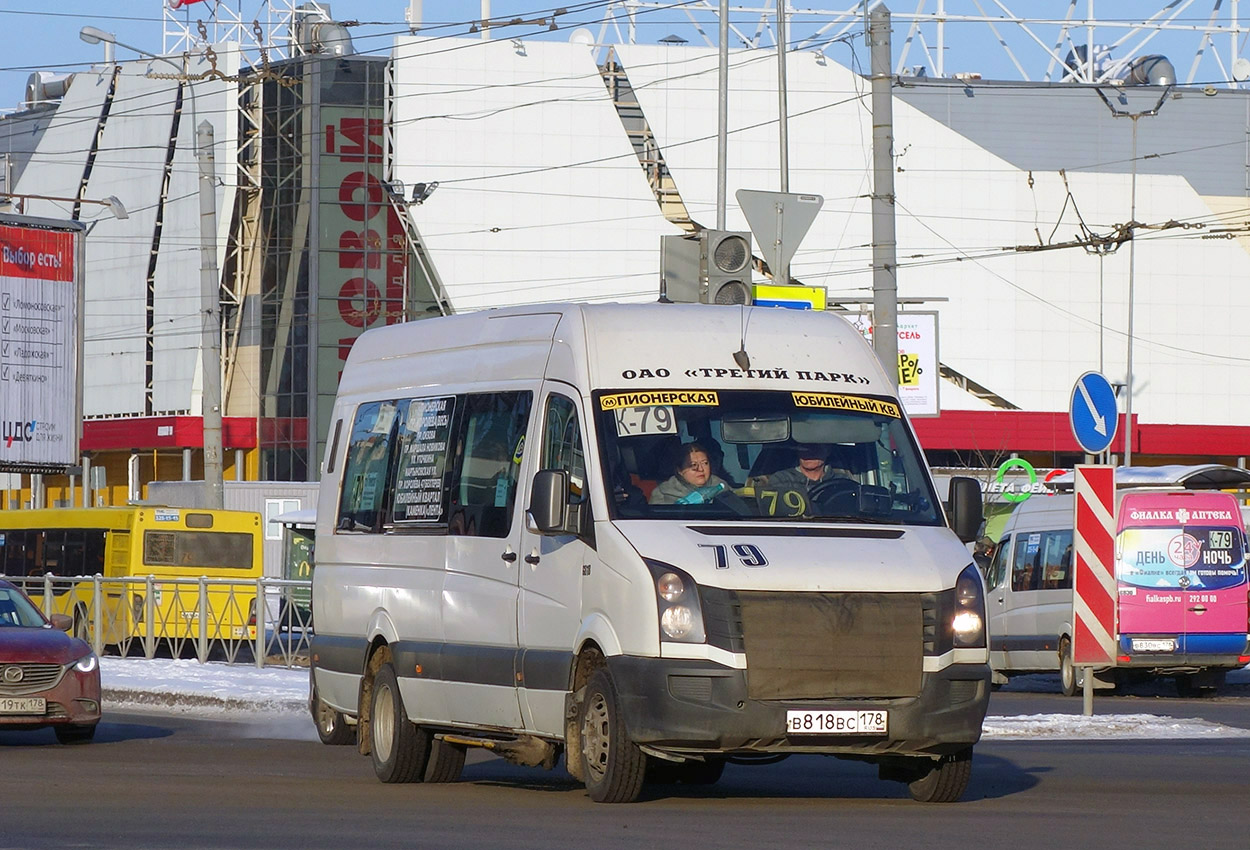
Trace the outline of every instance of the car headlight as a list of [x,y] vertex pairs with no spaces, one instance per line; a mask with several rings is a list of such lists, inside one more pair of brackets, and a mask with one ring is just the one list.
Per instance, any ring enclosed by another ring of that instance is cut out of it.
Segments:
[[982,648],[986,647],[985,607],[981,576],[979,571],[975,565],[970,565],[961,572],[955,587],[955,604],[951,624],[954,648]]
[[98,658],[94,652],[90,652],[78,660],[73,666],[74,670],[81,673],[90,673],[96,670],[99,666]]
[[652,572],[655,583],[661,641],[671,641],[689,643],[703,643],[706,639],[703,619],[697,586],[691,577],[683,571],[662,562],[647,560],[647,565]]

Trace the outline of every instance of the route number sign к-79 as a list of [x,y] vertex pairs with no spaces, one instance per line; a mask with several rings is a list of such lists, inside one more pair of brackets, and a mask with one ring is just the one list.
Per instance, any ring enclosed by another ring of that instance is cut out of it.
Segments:
[[665,405],[617,408],[614,412],[618,436],[627,436],[661,434],[673,434],[677,432],[675,417],[671,406]]

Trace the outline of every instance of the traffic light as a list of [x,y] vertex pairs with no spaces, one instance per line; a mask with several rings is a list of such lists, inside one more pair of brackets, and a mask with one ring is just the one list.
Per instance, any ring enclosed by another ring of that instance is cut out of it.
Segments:
[[667,299],[674,302],[721,304],[751,304],[751,245],[749,233],[713,230],[704,230],[692,236],[663,236],[661,250],[661,278]]

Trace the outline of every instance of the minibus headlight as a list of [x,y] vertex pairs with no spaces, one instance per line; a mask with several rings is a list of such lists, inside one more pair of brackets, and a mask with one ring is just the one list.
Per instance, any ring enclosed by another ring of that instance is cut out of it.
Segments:
[[986,646],[984,598],[980,573],[975,565],[970,565],[960,574],[955,587],[955,603],[953,616],[951,621],[953,644],[955,648],[982,648]]
[[706,639],[703,619],[697,586],[688,574],[668,564],[647,559],[646,564],[652,573],[655,585],[661,641],[692,643],[703,643]]
[[666,608],[661,616],[661,631],[667,637],[674,640],[681,640],[687,637],[693,630],[695,625],[693,612],[688,607],[680,605]]
[[663,574],[657,580],[657,591],[662,599],[668,602],[673,602],[679,599],[682,595],[684,591],[684,585],[681,579],[677,574],[670,571]]
[[99,665],[98,659],[94,652],[90,652],[78,660],[73,666],[76,671],[82,673],[90,673],[97,669]]

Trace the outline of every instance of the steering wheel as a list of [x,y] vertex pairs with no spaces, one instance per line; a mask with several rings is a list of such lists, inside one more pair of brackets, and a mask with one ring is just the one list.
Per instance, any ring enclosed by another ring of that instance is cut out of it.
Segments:
[[818,483],[812,486],[809,491],[809,496],[813,504],[830,513],[837,513],[841,514],[857,512],[858,498],[860,486],[855,480],[839,477],[835,477]]

